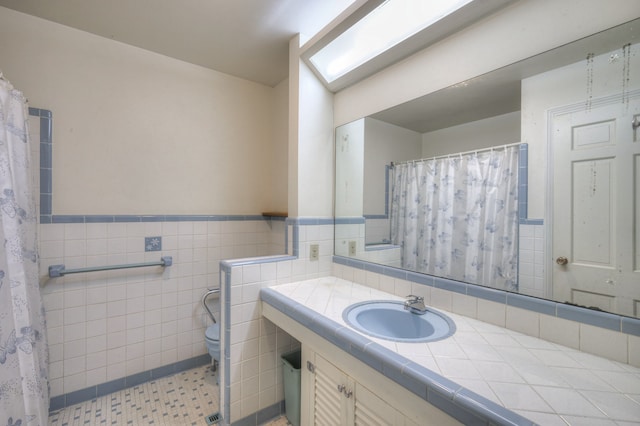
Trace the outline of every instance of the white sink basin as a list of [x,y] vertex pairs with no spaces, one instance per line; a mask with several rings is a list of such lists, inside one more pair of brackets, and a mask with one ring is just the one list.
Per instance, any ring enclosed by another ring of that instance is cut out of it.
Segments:
[[355,304],[346,308],[343,313],[343,318],[346,323],[357,330],[371,336],[393,341],[408,342],[427,342],[441,340],[453,335],[456,330],[455,323],[447,316],[428,307],[427,314],[420,315],[412,313],[404,309],[404,303],[397,301],[368,301]]

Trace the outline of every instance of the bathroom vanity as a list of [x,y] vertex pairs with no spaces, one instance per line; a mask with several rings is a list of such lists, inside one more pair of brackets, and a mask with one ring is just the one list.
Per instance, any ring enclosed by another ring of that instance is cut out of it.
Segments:
[[554,424],[599,422],[606,425],[615,421],[640,422],[640,369],[450,312],[441,311],[455,323],[456,332],[451,336],[434,342],[409,343],[378,338],[357,331],[344,321],[343,312],[351,305],[371,300],[405,301],[401,297],[335,277],[326,277],[261,289],[262,315],[302,343],[302,424],[353,424],[355,418],[371,423],[406,425],[421,424]]

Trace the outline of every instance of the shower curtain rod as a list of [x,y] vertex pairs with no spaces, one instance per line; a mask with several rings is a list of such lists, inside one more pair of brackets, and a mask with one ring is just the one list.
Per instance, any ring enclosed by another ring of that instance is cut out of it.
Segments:
[[493,147],[456,153],[419,159],[411,160],[396,162],[392,162],[391,166],[413,163],[422,162],[439,159],[456,157],[465,155],[482,153],[483,152],[490,152],[496,150],[500,150],[512,147],[519,146],[523,144],[522,142],[517,142]]

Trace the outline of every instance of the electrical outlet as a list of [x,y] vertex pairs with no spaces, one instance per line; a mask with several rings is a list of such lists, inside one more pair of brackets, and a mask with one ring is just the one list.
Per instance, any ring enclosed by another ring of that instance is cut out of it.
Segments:
[[319,258],[319,245],[317,244],[311,244],[310,247],[310,260],[318,260]]
[[349,255],[351,256],[355,256],[356,254],[356,241],[350,241],[349,244]]

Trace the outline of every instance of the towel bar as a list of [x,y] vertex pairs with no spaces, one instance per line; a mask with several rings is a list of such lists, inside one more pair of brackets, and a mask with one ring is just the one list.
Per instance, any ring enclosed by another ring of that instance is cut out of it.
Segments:
[[67,274],[81,273],[99,271],[144,267],[157,266],[167,267],[172,265],[172,256],[163,256],[159,262],[136,263],[130,264],[118,265],[104,266],[80,268],[67,270],[64,264],[54,265],[49,266],[49,277],[53,278],[63,276]]

